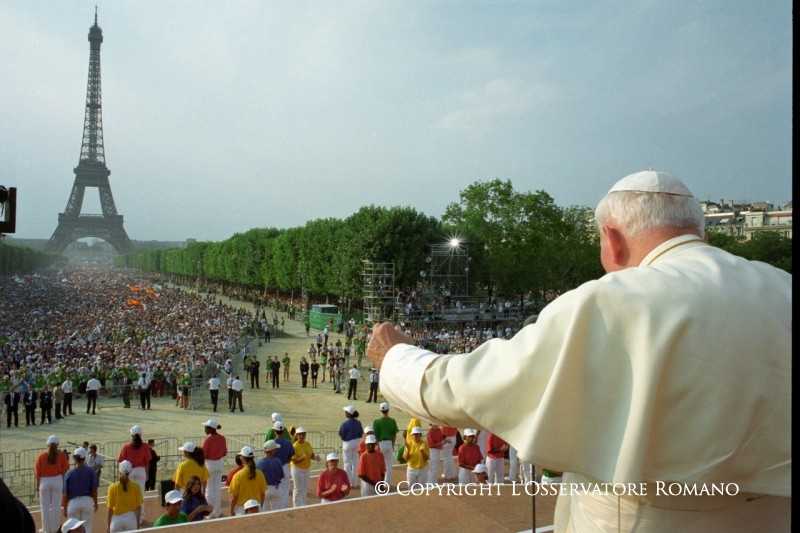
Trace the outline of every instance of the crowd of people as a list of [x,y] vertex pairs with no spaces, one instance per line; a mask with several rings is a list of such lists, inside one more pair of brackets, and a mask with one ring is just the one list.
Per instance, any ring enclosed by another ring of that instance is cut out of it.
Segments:
[[114,271],[76,269],[21,277],[1,277],[0,282],[3,304],[0,308],[0,388],[8,427],[19,427],[20,407],[24,409],[26,425],[53,423],[63,417],[74,414],[73,397],[86,394],[86,413],[95,414],[97,396],[101,390],[121,395],[126,407],[130,407],[130,395],[138,391],[141,409],[149,409],[151,396],[171,394],[185,404],[185,392],[191,381],[190,373],[210,365],[221,366],[242,335],[257,319],[249,312],[220,303],[213,295],[201,296],[175,288],[149,283],[129,273]]
[[[231,451],[218,419],[211,418],[202,423],[206,435],[201,443],[186,442],[178,448],[183,458],[172,474],[159,516],[147,516],[143,498],[146,491],[155,488],[157,455],[152,440],[145,443],[140,425],[129,428],[130,440],[118,453],[116,479],[107,489],[106,529],[110,532],[132,531],[149,523],[157,527],[214,518],[306,506],[310,491],[323,503],[339,501],[356,488],[361,496],[375,496],[378,483],[384,482],[391,491],[397,488],[392,465],[406,464],[406,483],[502,483],[511,481],[532,482],[534,474],[533,465],[519,462],[515,450],[497,435],[469,428],[441,427],[431,423],[427,429],[415,418],[402,430],[391,415],[389,403],[382,402],[371,425],[363,426],[357,409],[352,405],[343,406],[344,419],[338,429],[342,454],[333,451],[326,454],[314,488],[309,490],[312,463],[322,463],[322,458],[307,439],[307,432],[301,425],[289,425],[280,413],[273,413],[260,451],[246,445]],[[59,449],[59,437],[52,435],[46,440],[46,448],[36,459],[34,471],[41,504],[42,530],[47,533],[72,530],[78,523],[91,533],[94,515],[98,505],[98,491],[102,461],[98,465],[96,451],[85,443],[69,454]],[[230,455],[234,456],[235,467],[226,473],[223,464]],[[222,496],[226,486],[229,498],[227,506],[223,506]]]
[[423,348],[440,354],[459,353],[468,353],[487,341],[495,338],[510,339],[520,328],[520,324],[516,322],[507,322],[483,325],[469,322],[461,322],[444,325],[427,325],[423,323],[401,324],[401,328],[405,334],[414,339],[417,345]]

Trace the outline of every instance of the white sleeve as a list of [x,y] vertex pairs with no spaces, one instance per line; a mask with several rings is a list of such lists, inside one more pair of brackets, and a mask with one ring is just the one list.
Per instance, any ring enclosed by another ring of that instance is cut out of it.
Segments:
[[430,420],[431,417],[424,405],[420,394],[422,381],[427,368],[439,355],[412,345],[398,344],[391,348],[387,353],[382,363],[381,370],[381,392],[391,405],[400,409],[414,416]]

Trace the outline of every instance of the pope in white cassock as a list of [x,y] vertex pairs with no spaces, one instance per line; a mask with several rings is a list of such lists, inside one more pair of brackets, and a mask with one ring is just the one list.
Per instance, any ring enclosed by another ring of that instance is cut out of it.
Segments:
[[[635,532],[788,531],[791,490],[791,275],[772,266],[733,255],[704,242],[704,219],[699,204],[683,183],[666,173],[645,170],[618,181],[597,206],[596,217],[601,239],[601,261],[607,274],[560,296],[510,340],[492,339],[469,354],[438,355],[411,345],[413,341],[388,324],[376,325],[367,354],[381,370],[381,391],[392,405],[422,419],[449,426],[482,428],[494,432],[517,449],[521,461],[564,472],[564,482],[647,483],[647,495],[559,495],[555,516],[555,532]],[[657,492],[657,482],[737,483],[741,491],[737,496],[667,495]]]

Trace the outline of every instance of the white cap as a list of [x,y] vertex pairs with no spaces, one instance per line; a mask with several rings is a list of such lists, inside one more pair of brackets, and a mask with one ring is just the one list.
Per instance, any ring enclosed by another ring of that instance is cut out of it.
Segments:
[[76,457],[81,457],[79,458],[85,459],[87,454],[87,450],[83,447],[79,447],[74,450],[74,451],[72,455]]
[[306,433],[306,430],[302,426],[295,429],[295,434],[304,433]]
[[180,490],[172,490],[167,492],[165,496],[165,502],[168,504],[173,504],[177,503],[182,502],[183,498],[182,494]]
[[381,412],[385,412],[389,411],[390,407],[388,403],[386,402],[382,402],[379,407],[379,409]]
[[196,444],[194,442],[188,441],[178,448],[179,451],[183,451],[185,452],[192,453],[194,452],[196,448]]
[[139,425],[135,425],[130,428],[130,434],[133,435],[142,435],[142,430],[140,426]]
[[326,462],[329,461],[338,461],[339,459],[338,455],[334,452],[333,452],[326,454]]
[[123,461],[119,463],[118,468],[120,473],[123,474],[129,474],[133,471],[133,467],[132,463],[128,460],[123,460]]
[[276,431],[282,431],[286,428],[281,420],[276,420],[273,424],[272,428]]
[[243,508],[246,510],[253,508],[257,508],[261,506],[260,505],[258,501],[254,499],[249,499],[244,503]]
[[473,472],[476,473],[487,473],[487,469],[486,465],[482,463],[479,463],[474,467]]
[[280,448],[280,445],[274,440],[271,439],[263,443],[263,449],[266,451],[274,450]]
[[374,430],[372,426],[366,426],[363,431],[365,432],[363,433],[374,433]]
[[55,435],[50,435],[47,439],[46,443],[48,446],[52,444],[58,445],[60,442],[57,436]]
[[76,529],[80,527],[85,524],[85,521],[78,520],[77,518],[70,518],[64,522],[60,529],[61,533],[67,533]]
[[216,429],[221,429],[222,426],[216,421],[216,419],[211,418],[209,419],[203,423],[203,427],[208,427]]
[[250,458],[254,457],[254,453],[253,449],[249,446],[243,446],[240,451],[240,455],[244,457],[250,457]]
[[277,412],[273,412],[271,416],[271,420],[274,422],[278,420],[282,420],[282,416],[281,414]]
[[345,412],[351,415],[356,411],[355,407],[352,405],[348,405],[343,408],[343,409]]
[[631,174],[621,179],[612,186],[608,193],[630,191],[628,192],[661,193],[689,197],[693,196],[687,187],[681,181],[670,174],[663,172],[651,170],[646,170]]
[[375,435],[373,434],[369,435],[367,435],[365,439],[365,443],[368,444],[373,443],[373,444],[377,443],[377,439]]
[[477,435],[477,431],[475,429],[471,428],[466,428],[463,430],[463,434],[466,438],[466,436],[473,436]]
[[423,430],[421,427],[417,426],[415,426],[414,428],[413,426],[411,433],[412,435],[419,434],[423,434]]

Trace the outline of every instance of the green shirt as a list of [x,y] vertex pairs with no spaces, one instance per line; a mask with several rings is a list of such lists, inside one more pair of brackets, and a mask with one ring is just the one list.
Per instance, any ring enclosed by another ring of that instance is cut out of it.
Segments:
[[184,512],[179,512],[177,516],[173,518],[166,514],[161,515],[153,524],[153,527],[165,526],[183,523],[188,523],[188,517]]
[[380,417],[374,421],[372,426],[377,440],[380,441],[385,440],[394,441],[399,429],[395,420],[390,417]]

